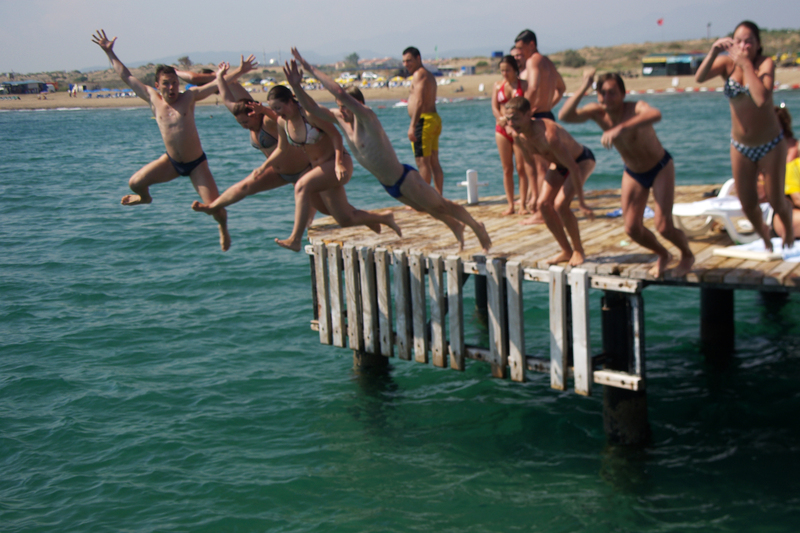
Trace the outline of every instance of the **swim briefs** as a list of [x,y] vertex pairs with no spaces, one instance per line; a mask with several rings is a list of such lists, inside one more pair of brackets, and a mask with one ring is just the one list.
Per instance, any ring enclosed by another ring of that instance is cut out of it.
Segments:
[[625,165],[624,171],[645,188],[651,188],[657,175],[669,162],[672,158],[671,154],[666,149],[663,158],[652,168],[645,172],[637,173],[632,171]]
[[303,170],[297,173],[293,174],[279,174],[282,179],[289,183],[296,184],[299,179],[312,167],[310,165]]
[[195,160],[187,163],[179,162],[174,159],[167,153],[168,158],[176,171],[181,176],[190,176],[191,172],[204,161],[206,161],[207,157],[205,153]]
[[442,124],[438,113],[422,113],[415,126],[414,132],[417,139],[412,145],[415,157],[429,157],[433,151],[438,151],[438,142],[442,129]]
[[[583,150],[581,154],[576,158],[575,162],[578,163],[588,159],[595,161],[595,157],[592,151],[587,147],[583,145]],[[557,165],[556,169],[562,176],[567,177],[569,173],[568,168],[558,165]]]
[[514,140],[512,136],[508,134],[508,133],[504,127],[498,124],[496,127],[495,132],[501,135],[509,141],[509,142],[513,144]]
[[418,170],[408,164],[403,164],[404,170],[400,178],[392,186],[382,185],[388,194],[394,198],[399,199],[402,195],[400,188],[404,181],[409,171],[414,171]]
[[551,120],[555,122],[556,118],[555,117],[551,111],[547,111],[543,112],[534,113],[531,118],[538,119],[547,119]]

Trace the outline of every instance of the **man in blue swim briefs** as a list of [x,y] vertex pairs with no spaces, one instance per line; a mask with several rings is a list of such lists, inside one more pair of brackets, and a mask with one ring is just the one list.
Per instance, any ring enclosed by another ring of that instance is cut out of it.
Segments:
[[539,194],[537,208],[561,249],[560,253],[546,260],[549,265],[567,261],[571,267],[584,263],[585,254],[581,241],[578,222],[570,207],[573,197],[577,196],[580,210],[588,217],[592,217],[592,211],[584,202],[583,185],[595,168],[595,158],[590,150],[576,141],[565,129],[552,120],[533,118],[529,101],[523,97],[518,96],[510,99],[504,106],[504,114],[508,125],[516,132],[515,143],[520,147],[524,157],[532,164],[533,154],[542,156],[548,165],[554,163],[557,168],[548,170],[544,177],[542,189]]
[[[550,59],[538,52],[537,38],[533,31],[526,29],[519,33],[515,39],[515,47],[519,52],[525,62],[524,77],[519,76],[527,81],[528,87],[524,96],[529,101],[533,114],[533,118],[555,120],[551,110],[560,100],[566,89],[565,82]],[[537,156],[533,157],[534,164],[526,168],[529,178],[529,196],[526,200],[527,206],[534,214],[520,223],[523,224],[538,224],[543,222],[541,214],[536,211],[537,199],[542,189],[544,177],[548,169],[548,165],[544,158]]]
[[[129,179],[129,185],[134,194],[124,196],[120,202],[124,205],[150,204],[153,200],[148,191],[151,185],[168,182],[180,176],[188,176],[204,203],[209,204],[220,196],[201,145],[194,118],[195,102],[214,94],[218,90],[215,80],[201,87],[194,87],[180,93],[179,79],[173,67],[159,65],[156,71],[155,88],[146,85],[132,75],[128,69],[117,57],[113,49],[116,38],[109,40],[104,31],[100,30],[93,36],[93,40],[107,55],[118,75],[137,95],[148,103],[156,120],[167,152],[138,171]],[[223,251],[230,249],[231,242],[227,227],[227,214],[223,208],[213,214],[219,226],[220,244]],[[228,67],[221,64],[217,77]],[[240,67],[239,74],[247,67]]]
[[[374,175],[389,194],[401,202],[419,211],[423,211],[446,224],[457,237],[460,252],[464,244],[464,224],[468,225],[475,233],[484,252],[488,252],[491,242],[483,224],[475,220],[464,207],[442,197],[435,189],[425,182],[418,171],[412,167],[400,163],[389,139],[375,113],[367,107],[360,90],[356,88],[344,89],[329,76],[304,60],[294,47],[291,52],[303,68],[312,73],[335,98],[338,107],[332,110],[321,107],[297,83],[292,86],[299,101],[307,112],[319,118],[339,125],[353,155],[364,168]],[[292,69],[298,68],[293,60]]]
[[675,170],[671,155],[662,146],[652,125],[661,119],[661,113],[644,101],[624,102],[625,91],[624,82],[617,73],[607,73],[598,77],[597,84],[598,102],[577,108],[584,94],[592,86],[596,69],[589,69],[584,72],[582,86],[566,101],[559,114],[559,120],[571,123],[581,123],[591,119],[604,131],[601,141],[605,148],[615,147],[621,156],[625,166],[622,179],[621,198],[626,233],[638,244],[656,253],[658,260],[649,273],[657,278],[662,276],[672,257],[651,231],[644,226],[642,217],[652,188],[655,204],[655,222],[658,232],[666,239],[675,245],[681,253],[681,259],[672,272],[673,277],[683,277],[693,266],[694,258],[684,233],[673,225],[672,210],[674,198]]
[[408,47],[403,52],[402,58],[404,67],[412,76],[410,91],[408,99],[408,112],[411,119],[407,137],[412,143],[415,158],[420,174],[428,184],[432,183],[441,196],[443,194],[443,171],[440,165],[438,156],[439,148],[438,140],[442,129],[441,120],[436,110],[436,99],[437,85],[434,76],[423,66],[419,50],[414,47]]

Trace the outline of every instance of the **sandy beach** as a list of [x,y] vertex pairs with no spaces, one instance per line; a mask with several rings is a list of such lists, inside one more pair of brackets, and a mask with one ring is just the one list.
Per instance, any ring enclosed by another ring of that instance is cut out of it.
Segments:
[[[72,98],[65,92],[49,93],[46,99],[39,99],[39,95],[22,95],[19,100],[0,99],[0,110],[74,108],[100,108],[146,106],[141,99],[135,97],[117,98],[85,98],[80,92],[77,98]],[[491,96],[494,82],[500,79],[500,74],[479,75],[455,77],[455,82],[438,87],[438,97],[443,98],[473,98]],[[692,76],[679,76],[677,88],[672,86],[673,77],[647,77],[629,78],[625,80],[628,91],[645,92],[650,91],[659,92],[674,89],[678,91],[701,87]],[[366,100],[398,100],[406,98],[408,94],[408,87],[363,89]],[[800,84],[800,67],[776,69],[776,83],[797,89]],[[565,79],[568,93],[577,89],[581,83],[582,69],[561,68],[559,71]],[[317,101],[328,102],[333,100],[332,96],[325,90],[308,91]],[[721,80],[717,79],[703,85],[710,91],[722,86]],[[216,105],[220,103],[218,97],[210,97],[198,105]],[[257,101],[265,101],[266,92],[257,92],[252,94]]]

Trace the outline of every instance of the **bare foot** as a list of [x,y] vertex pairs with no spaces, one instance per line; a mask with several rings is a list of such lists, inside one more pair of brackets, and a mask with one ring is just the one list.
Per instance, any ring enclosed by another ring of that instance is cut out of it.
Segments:
[[133,194],[124,196],[121,200],[121,205],[131,205],[148,204],[152,202],[152,197],[145,197],[138,195],[134,195]]
[[476,232],[476,235],[478,238],[485,255],[489,250],[492,244],[491,239],[486,231],[485,226],[483,223],[478,222],[478,224],[480,231]]
[[512,203],[506,210],[501,213],[502,216],[508,216],[514,214],[515,210],[514,206]]
[[523,220],[518,223],[521,225],[530,225],[543,224],[544,220],[540,212],[536,212],[530,217]]
[[289,240],[281,240],[275,237],[275,242],[280,246],[293,251],[299,252],[301,248],[301,243],[298,241],[293,242]]
[[369,223],[365,224],[369,229],[378,234],[382,233],[381,232],[381,228],[380,223]]
[[522,206],[521,205],[519,212],[520,215],[525,215],[533,213],[533,212],[528,210],[526,207]]
[[669,263],[672,259],[672,255],[668,253],[666,256],[659,256],[657,261],[655,265],[647,273],[655,278],[661,278]]
[[[770,252],[774,252],[772,244],[771,239],[769,236],[763,237],[762,235],[763,242],[764,240],[765,249]],[[786,246],[786,239],[784,236],[783,245],[784,246]]]
[[212,209],[209,205],[202,203],[198,201],[194,201],[191,206],[194,211],[201,212],[211,215],[216,211],[216,209]]
[[382,214],[385,220],[384,224],[390,227],[398,236],[402,237],[402,232],[399,226],[395,222],[393,213],[390,210]]
[[551,265],[570,260],[573,254],[570,252],[563,251],[558,254],[546,260],[546,264]]
[[670,271],[672,277],[676,277],[680,278],[685,276],[689,272],[690,272],[695,262],[695,258],[693,254],[686,256],[682,256],[682,258],[678,265]]
[[568,264],[574,267],[583,264],[585,260],[585,256],[583,252],[574,250]]
[[226,225],[219,224],[220,241],[220,245],[223,252],[225,252],[229,250],[231,246],[231,238]]

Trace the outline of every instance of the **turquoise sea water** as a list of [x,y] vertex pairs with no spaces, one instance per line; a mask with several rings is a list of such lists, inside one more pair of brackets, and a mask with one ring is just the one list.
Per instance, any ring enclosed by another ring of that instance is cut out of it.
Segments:
[[[491,379],[488,365],[470,361],[464,374],[396,360],[387,376],[356,375],[349,350],[320,345],[312,330],[308,257],[278,248],[271,239],[290,234],[293,205],[289,187],[248,199],[229,210],[233,249],[220,253],[214,221],[188,208],[196,196],[187,179],[155,187],[151,206],[120,207],[129,175],[164,151],[155,122],[146,109],[1,112],[0,116],[0,393],[0,531],[546,531],[550,532],[673,531],[797,531],[800,520],[800,305],[795,295],[781,308],[765,305],[754,292],[736,294],[736,356],[725,369],[707,365],[699,351],[698,294],[695,290],[650,288],[645,291],[649,406],[654,445],[640,452],[608,448],[602,429],[602,394],[599,387],[590,398],[550,390],[548,376],[534,374],[525,385]],[[657,132],[675,158],[679,183],[720,183],[730,175],[728,151],[729,112],[721,94],[645,96],[664,113]],[[448,196],[462,198],[466,193],[455,185],[471,167],[489,184],[480,194],[503,194],[488,100],[440,105],[444,126],[441,147]],[[264,159],[222,107],[202,107],[197,110],[198,129],[220,188],[234,184]],[[622,168],[617,154],[600,148],[597,128],[585,125],[568,129],[599,156],[589,188],[617,187]],[[547,354],[546,298],[526,297],[528,352]],[[373,208],[392,204],[375,180],[358,167],[347,192],[354,206]],[[405,109],[378,110],[403,160],[411,162]],[[800,117],[800,92],[776,94]],[[593,339],[599,345],[599,297],[593,292]],[[486,332],[472,323],[468,343],[486,342]]]

